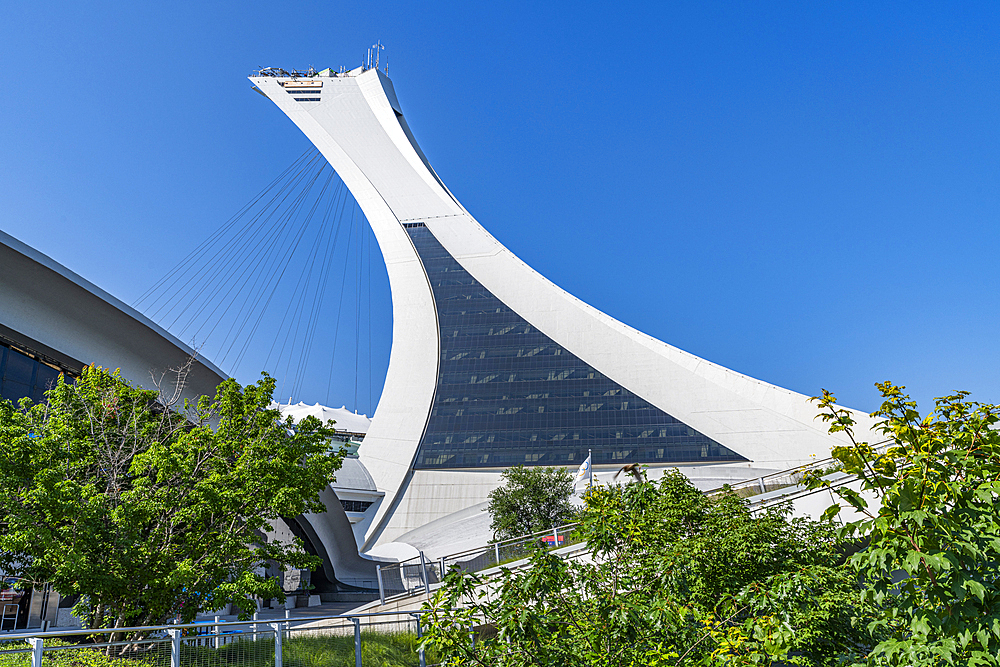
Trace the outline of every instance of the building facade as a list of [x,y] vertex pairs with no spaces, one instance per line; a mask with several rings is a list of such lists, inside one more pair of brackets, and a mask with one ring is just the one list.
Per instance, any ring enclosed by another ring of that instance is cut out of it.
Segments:
[[[123,377],[134,384],[152,389],[157,382],[165,382],[164,390],[172,393],[175,377],[171,370],[182,366],[195,352],[142,314],[47,256],[5,233],[0,233],[0,394],[4,398],[15,401],[27,395],[37,402],[60,372],[71,378],[77,376],[85,365],[91,364],[120,370]],[[227,376],[206,359],[196,358],[192,364],[182,396],[192,398],[203,394],[214,395],[215,387]]]
[[527,266],[486,231],[441,182],[414,138],[387,74],[375,68],[360,68],[345,72],[290,72],[269,68],[250,78],[256,89],[276,104],[324,155],[354,195],[372,227],[386,263],[393,301],[392,347],[385,388],[359,456],[384,496],[366,533],[366,548],[388,542],[421,526],[483,502],[504,468],[518,464],[578,466],[592,450],[597,471],[633,462],[679,469],[710,484],[781,470],[826,456],[839,439],[828,434],[807,397],[726,369],[648,336],[573,297]]
[[[0,397],[15,402],[26,396],[36,402],[44,401],[44,392],[53,386],[61,373],[71,383],[88,364],[120,369],[123,377],[132,383],[152,389],[158,381],[166,392],[172,393],[176,376],[171,369],[180,367],[194,354],[192,350],[135,310],[50,258],[5,233],[0,232]],[[73,621],[68,603],[46,584],[22,596],[17,614],[17,627],[39,627],[43,621],[56,625]],[[190,399],[202,394],[212,394],[225,375],[208,361],[197,358],[192,365],[181,395]]]
[[[176,375],[170,371],[185,364],[195,352],[141,314],[46,255],[0,231],[0,396],[14,402],[26,396],[39,402],[61,373],[71,382],[87,364],[120,369],[123,379],[152,390],[158,382],[167,395],[173,394]],[[352,524],[365,524],[372,519],[371,503],[381,496],[357,458],[348,457],[334,485],[320,495],[328,510],[321,514],[302,515],[275,522],[275,534],[294,534],[306,541],[308,549],[324,561],[317,577],[319,593],[332,594],[338,589],[375,588],[375,563],[359,557]],[[228,376],[205,359],[195,358],[179,396],[194,399],[202,395],[214,395],[217,385]],[[56,624],[61,603],[58,594],[46,587],[26,599],[18,619],[21,626],[37,627],[44,619]],[[322,416],[336,419],[351,430],[345,437],[361,438],[368,421],[364,416],[350,416],[343,410]]]

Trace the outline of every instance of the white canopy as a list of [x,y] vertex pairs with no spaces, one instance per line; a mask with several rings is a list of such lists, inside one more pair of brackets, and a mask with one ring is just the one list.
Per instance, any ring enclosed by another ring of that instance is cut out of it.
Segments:
[[303,402],[292,404],[277,404],[278,408],[284,416],[291,416],[296,422],[307,416],[313,416],[324,422],[331,419],[335,421],[335,430],[353,433],[366,433],[372,420],[363,414],[358,414],[349,410],[345,407],[335,408],[324,406],[318,403],[314,405],[309,405]]

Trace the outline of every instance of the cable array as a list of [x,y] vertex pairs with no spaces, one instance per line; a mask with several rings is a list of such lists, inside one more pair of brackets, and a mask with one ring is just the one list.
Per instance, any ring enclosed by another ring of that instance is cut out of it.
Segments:
[[[334,384],[335,358],[346,291],[353,290],[353,325],[354,406],[357,410],[363,326],[367,324],[369,407],[372,399],[371,268],[371,232],[350,192],[322,156],[312,148],[300,155],[292,164],[139,297],[132,305],[192,346],[230,375],[266,370],[278,380],[277,397],[300,396],[308,380],[313,397],[318,399],[317,370],[327,365],[315,363],[329,354],[325,401],[329,405]],[[366,282],[368,299],[367,322],[361,307]]]

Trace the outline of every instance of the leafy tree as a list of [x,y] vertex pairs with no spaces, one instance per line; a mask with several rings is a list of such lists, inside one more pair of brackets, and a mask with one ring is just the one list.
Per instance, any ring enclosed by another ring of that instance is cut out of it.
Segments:
[[325,510],[317,496],[340,466],[341,456],[328,450],[332,430],[312,417],[294,424],[269,407],[275,381],[267,376],[244,388],[231,379],[220,384],[214,398],[203,397],[195,404],[185,402],[181,412],[166,404],[158,392],[133,388],[115,372],[91,366],[71,385],[60,379],[43,404],[0,402],[0,554],[0,569],[37,582],[49,582],[64,596],[81,595],[77,611],[87,616],[91,627],[119,627],[162,622],[176,614],[189,621],[199,609],[214,609],[231,602],[252,609],[252,596],[284,598],[278,582],[259,573],[269,561],[301,568],[316,565],[299,544],[266,543],[261,536],[275,518]]
[[[863,622],[851,624],[857,618],[868,622],[873,610],[857,605],[857,580],[843,561],[834,525],[790,518],[782,508],[754,516],[745,501],[731,494],[715,499],[707,498],[676,470],[654,483],[648,481],[595,490],[588,499],[580,531],[591,550],[591,559],[565,560],[541,550],[534,553],[529,567],[519,571],[505,569],[491,580],[452,570],[429,604],[427,645],[439,649],[451,665],[495,665],[501,667],[537,665],[769,665],[774,658],[803,665],[833,665],[839,657],[864,650],[873,643]],[[478,641],[470,642],[470,629],[478,633]]]
[[[871,625],[887,635],[874,649],[868,663],[874,665],[1000,665],[1000,457],[1000,407],[968,401],[966,391],[935,399],[935,409],[924,418],[902,388],[887,382],[877,385],[885,401],[874,415],[882,419],[876,428],[892,442],[888,449],[878,449],[867,443],[854,441],[852,413],[837,406],[835,397],[825,390],[818,400],[832,432],[847,432],[854,444],[834,449],[833,456],[842,463],[844,472],[860,477],[860,489],[841,486],[832,490],[863,518],[845,524],[843,537],[871,542],[868,548],[851,556],[850,563],[866,584],[864,599],[887,610]],[[813,479],[813,487],[829,486],[823,479]],[[841,511],[838,504],[826,511],[830,517]]]
[[572,521],[577,513],[568,500],[573,493],[573,478],[565,468],[517,466],[504,471],[501,476],[504,484],[490,492],[488,510],[492,518],[491,528],[496,539],[507,539],[552,528]]

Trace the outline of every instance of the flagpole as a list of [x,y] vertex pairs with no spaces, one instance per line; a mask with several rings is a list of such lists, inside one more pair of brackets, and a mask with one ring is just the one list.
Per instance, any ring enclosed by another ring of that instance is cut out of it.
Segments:
[[592,450],[588,449],[588,460],[590,461],[589,470],[589,478],[590,476],[589,482],[588,489],[592,489],[593,485],[593,469]]

